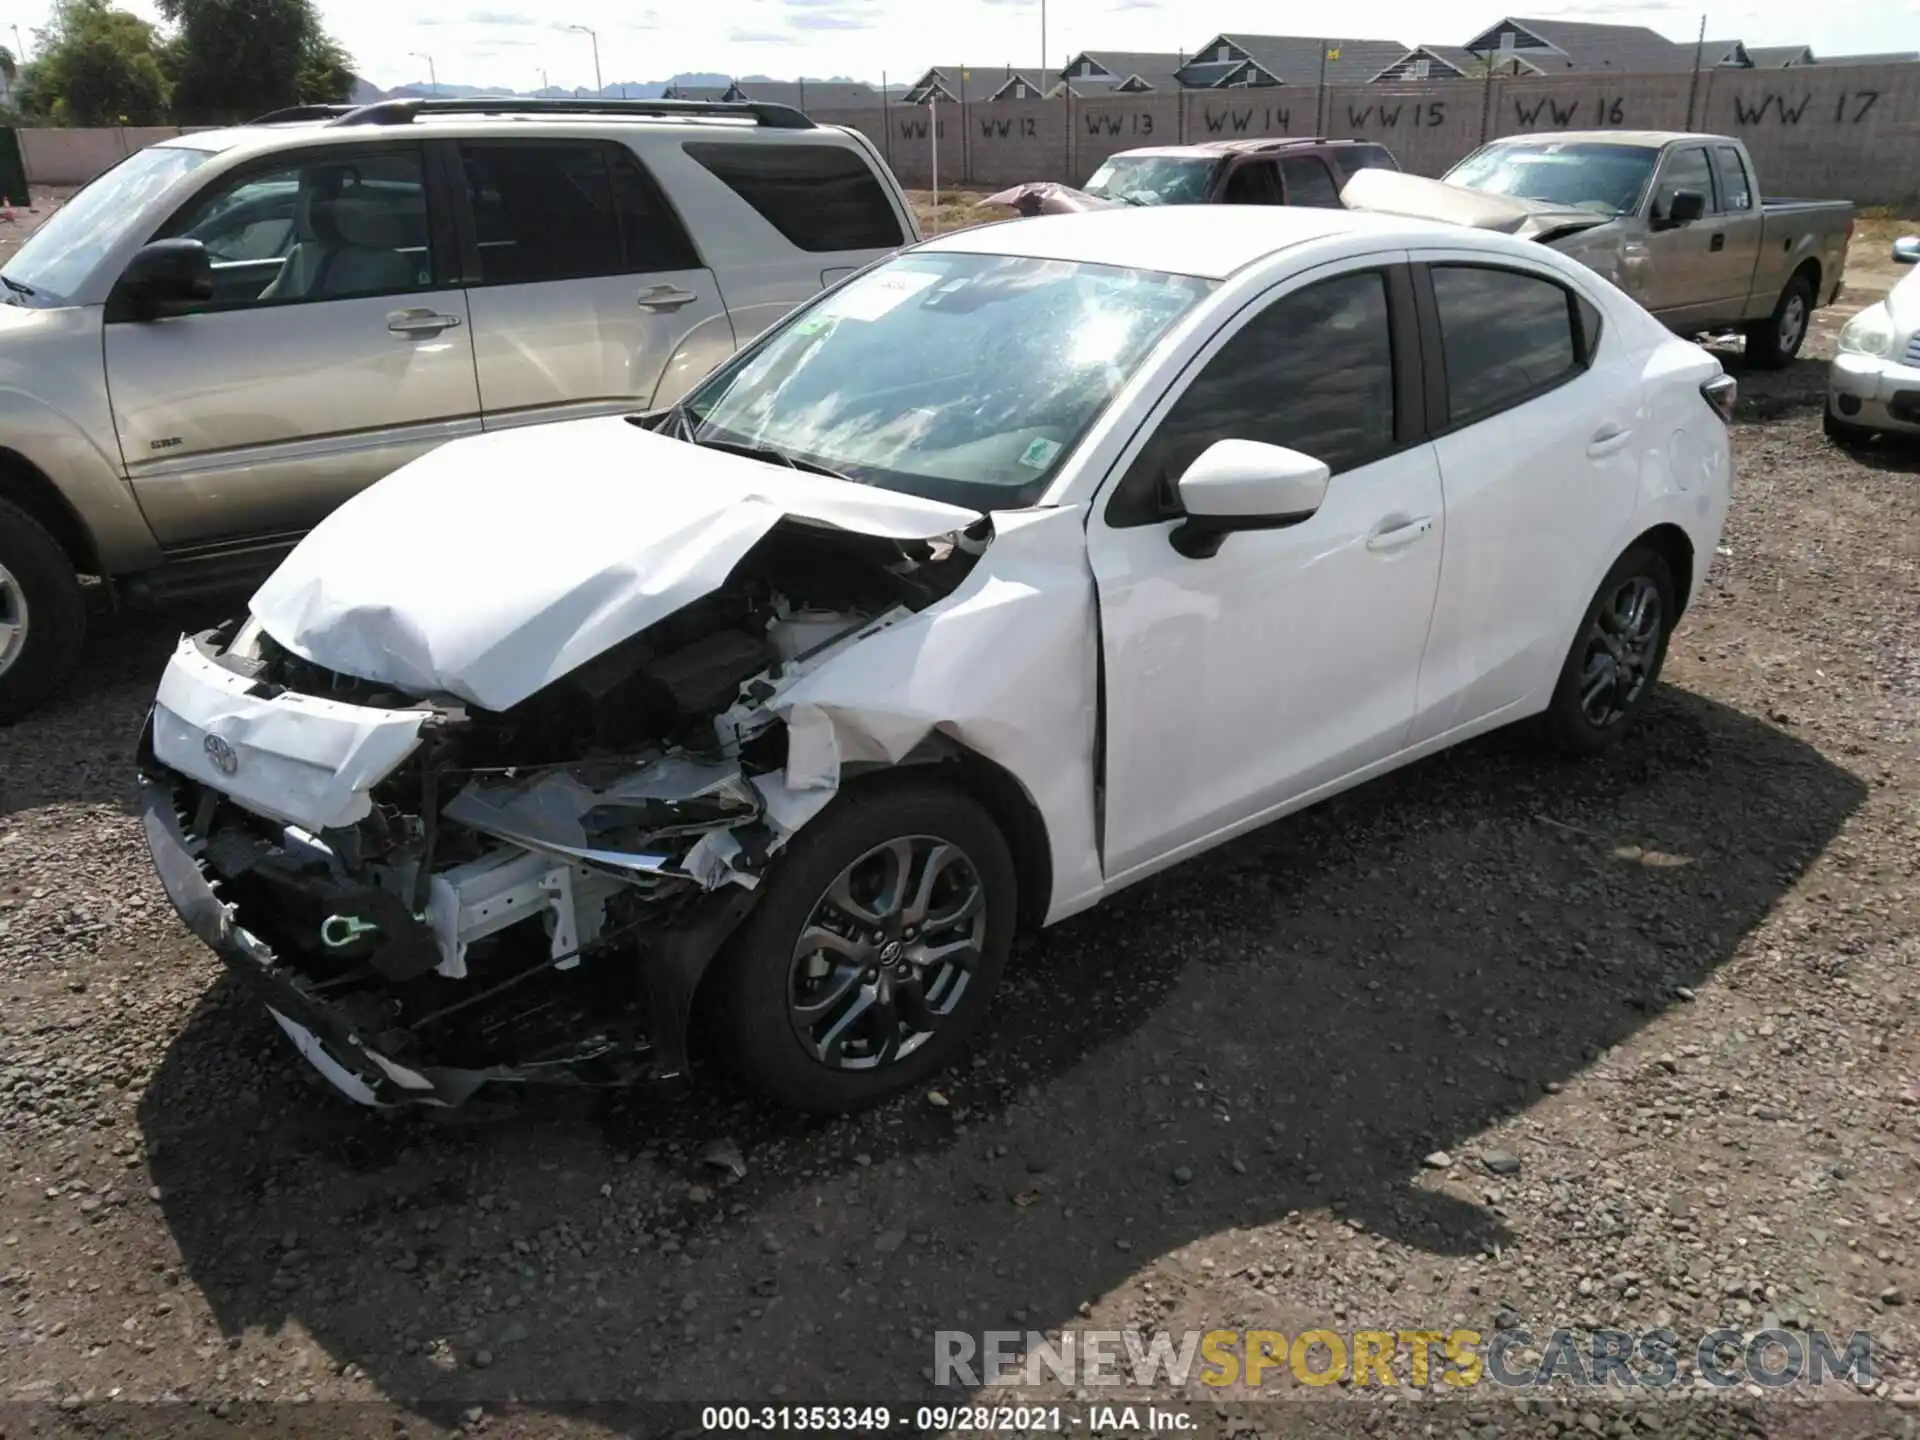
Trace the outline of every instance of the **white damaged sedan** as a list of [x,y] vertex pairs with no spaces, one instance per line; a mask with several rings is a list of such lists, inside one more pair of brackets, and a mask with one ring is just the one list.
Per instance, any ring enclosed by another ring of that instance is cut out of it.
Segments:
[[668,411],[509,430],[448,444],[348,502],[300,543],[235,624],[180,642],[140,745],[146,830],[161,879],[186,922],[261,999],[308,1060],[361,1102],[456,1104],[487,1082],[617,1082],[682,1070],[696,1013],[745,1077],[781,1102],[821,1110],[857,1107],[926,1079],[982,1024],[1017,928],[1055,923],[1178,861],[1445,746],[1526,717],[1576,752],[1613,743],[1644,708],[1674,625],[1700,588],[1729,504],[1731,378],[1580,263],[1508,236],[1327,210],[1158,208],[1040,218],[961,231],[884,260],[789,316]]

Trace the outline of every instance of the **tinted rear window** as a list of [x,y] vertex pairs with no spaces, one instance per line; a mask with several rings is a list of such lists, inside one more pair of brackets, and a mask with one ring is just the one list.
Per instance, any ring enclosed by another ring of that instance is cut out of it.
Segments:
[[883,249],[901,246],[905,238],[889,197],[864,157],[853,149],[836,145],[688,142],[684,152],[727,185],[797,248],[812,252]]

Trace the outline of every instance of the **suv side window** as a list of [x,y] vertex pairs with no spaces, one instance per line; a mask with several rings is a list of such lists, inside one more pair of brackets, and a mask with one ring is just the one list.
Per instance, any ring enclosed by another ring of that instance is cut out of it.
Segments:
[[1338,189],[1327,166],[1319,159],[1311,156],[1284,157],[1280,163],[1286,190],[1287,203],[1292,206],[1324,208],[1341,208]]
[[1720,209],[1729,212],[1750,211],[1753,201],[1750,179],[1740,152],[1732,146],[1716,146],[1713,151],[1713,166],[1719,189]]
[[1446,369],[1449,423],[1453,428],[1474,423],[1538,397],[1583,374],[1595,356],[1601,319],[1595,308],[1558,283],[1535,274],[1486,265],[1434,265],[1430,271]]
[[776,144],[689,141],[683,151],[732,190],[791,243],[805,251],[818,253],[896,248],[907,239],[890,198],[862,153],[846,146],[806,143]]
[[263,167],[250,167],[223,178],[186,205],[160,230],[160,236],[198,239],[205,245],[214,271],[215,297],[205,310],[226,310],[413,292],[436,288],[421,150],[416,146],[360,152],[341,148]]
[[1280,298],[1246,324],[1220,349],[1178,398],[1116,490],[1106,516],[1113,527],[1155,523],[1177,513],[1173,487],[1188,466],[1215,441],[1232,438],[1285,446],[1325,461],[1337,476],[1396,451],[1393,350],[1386,274],[1378,270],[1350,273],[1317,282]]
[[1705,197],[1707,212],[1712,213],[1718,210],[1705,147],[1689,146],[1669,152],[1662,167],[1655,195],[1653,214],[1662,218],[1668,213],[1674,194],[1680,190],[1697,191]]
[[1222,192],[1220,204],[1277,205],[1282,203],[1281,194],[1274,166],[1268,161],[1249,161],[1240,164],[1233,169]]
[[599,141],[462,140],[459,147],[471,205],[479,255],[480,286],[526,284],[699,268],[699,261],[686,232],[653,181],[626,147]]

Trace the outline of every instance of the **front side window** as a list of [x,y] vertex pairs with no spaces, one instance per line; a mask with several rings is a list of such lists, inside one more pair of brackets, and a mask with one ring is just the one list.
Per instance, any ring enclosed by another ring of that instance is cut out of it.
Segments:
[[1674,195],[1682,190],[1698,192],[1705,199],[1707,212],[1715,211],[1714,190],[1705,148],[1692,146],[1671,151],[1662,168],[1654,199],[1653,214],[1661,218],[1669,214]]
[[211,159],[214,152],[186,146],[158,145],[136,152],[92,181],[45,221],[2,269],[10,292],[46,304],[61,304],[72,298],[105,255],[125,236],[128,220],[177,181]]
[[1281,164],[1288,205],[1323,208],[1340,208],[1340,202],[1338,190],[1325,164],[1313,157],[1297,156],[1282,159]]
[[1275,170],[1271,162],[1253,161],[1240,164],[1230,174],[1221,195],[1221,204],[1279,205],[1282,200]]
[[905,241],[900,221],[888,194],[861,153],[845,146],[812,143],[688,142],[683,150],[730,188],[797,248],[816,253],[898,248]]
[[1340,179],[1343,184],[1360,170],[1368,168],[1398,169],[1397,165],[1390,152],[1381,146],[1368,144],[1339,147],[1330,151],[1329,155],[1340,173]]
[[1008,256],[918,251],[886,262],[806,306],[696,389],[682,408],[697,441],[771,451],[855,481],[984,510],[1030,505],[1161,336],[1212,287],[1198,278],[1109,266]]
[[1545,393],[1582,373],[1591,361],[1599,323],[1598,312],[1559,284],[1534,274],[1487,266],[1434,266],[1430,271],[1445,359],[1451,425],[1458,426],[1485,419]]
[[1396,449],[1393,354],[1386,275],[1368,270],[1321,281],[1279,299],[1243,326],[1212,358],[1175,403],[1123,479],[1107,518],[1113,526],[1154,523],[1176,513],[1174,485],[1196,458],[1218,440],[1243,439],[1283,446],[1324,461],[1336,475],[1381,458]]
[[431,288],[435,277],[420,149],[407,147],[358,152],[341,149],[240,172],[195,198],[166,224],[163,234],[201,240],[212,264],[216,292],[210,309],[235,309],[404,293]]
[[651,179],[626,147],[598,142],[514,141],[461,141],[460,148],[474,219],[482,285],[528,284],[697,268],[699,263],[684,230]]

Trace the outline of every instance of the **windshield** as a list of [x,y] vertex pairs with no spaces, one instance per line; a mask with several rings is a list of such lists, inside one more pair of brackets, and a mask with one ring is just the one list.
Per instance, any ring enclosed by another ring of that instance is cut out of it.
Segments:
[[769,450],[853,480],[979,510],[1018,508],[1037,500],[1062,461],[1163,334],[1209,290],[1211,283],[1197,278],[1098,265],[993,255],[915,252],[887,261],[789,317],[761,346],[725,366],[694,392],[684,407],[694,441]]
[[1146,156],[1114,156],[1101,165],[1083,189],[1094,196],[1148,205],[1201,203],[1205,200],[1213,173],[1221,161],[1214,157]]
[[15,286],[24,285],[43,302],[62,303],[70,298],[152,198],[212,157],[209,151],[189,147],[161,145],[138,151],[96,178],[49,218],[0,272]]
[[1505,144],[1489,146],[1465,158],[1442,178],[1449,183],[1493,194],[1554,203],[1610,215],[1635,212],[1658,158],[1658,151],[1648,147],[1598,143],[1543,142],[1538,144]]

